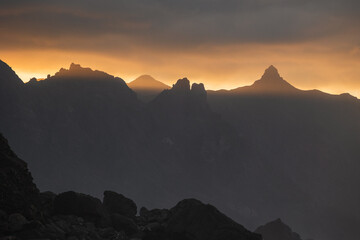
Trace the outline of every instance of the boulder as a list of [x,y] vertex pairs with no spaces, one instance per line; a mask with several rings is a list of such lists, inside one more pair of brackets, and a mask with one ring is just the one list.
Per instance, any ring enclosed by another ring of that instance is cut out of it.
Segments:
[[259,227],[254,231],[257,233],[261,234],[264,239],[269,240],[301,240],[301,239],[300,235],[292,231],[292,230],[289,226],[282,222],[280,218]]
[[8,226],[10,231],[20,231],[23,227],[25,225],[29,222],[28,221],[22,214],[18,213],[14,213],[10,215],[8,219],[9,226]]
[[7,231],[8,227],[8,221],[7,223],[8,217],[5,211],[4,211],[0,209],[0,236],[2,235],[1,232],[2,233],[6,231]]
[[137,232],[138,232],[138,228],[133,219],[130,218],[119,214],[117,213],[115,213],[110,215],[113,227],[118,231],[124,231],[127,235],[131,235]]
[[100,223],[101,220],[107,216],[103,208],[101,201],[98,199],[89,195],[78,193],[72,191],[68,191],[60,194],[55,197],[54,202],[54,214],[67,215],[75,215],[96,223]]
[[111,191],[105,191],[104,193],[103,204],[106,209],[109,213],[116,213],[130,218],[134,218],[137,213],[137,207],[135,203],[131,199],[127,198],[121,194]]
[[41,206],[41,212],[42,216],[50,216],[53,212],[54,202],[56,195],[55,193],[48,191],[46,192],[44,192],[40,193],[39,198],[39,202]]
[[251,232],[246,229],[241,225],[229,218],[219,211],[213,206],[208,204],[204,204],[196,199],[186,199],[179,202],[175,207],[170,210],[170,217],[167,223],[166,231],[170,234],[182,234],[189,239],[224,240],[236,240],[240,239],[245,240],[261,240],[261,236]]
[[148,210],[144,207],[143,206],[140,210],[140,216],[147,222],[157,222],[162,223],[168,220],[168,219],[170,212],[168,209],[156,209]]

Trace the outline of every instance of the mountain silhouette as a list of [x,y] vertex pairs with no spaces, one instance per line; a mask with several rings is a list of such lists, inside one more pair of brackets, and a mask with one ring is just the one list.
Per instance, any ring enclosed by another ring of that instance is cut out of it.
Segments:
[[148,75],[142,75],[134,80],[128,84],[129,87],[136,92],[139,98],[140,99],[146,102],[148,102],[153,99],[157,95],[164,90],[169,88],[171,87],[153,78],[152,76]]
[[290,84],[281,77],[280,76],[277,69],[273,66],[271,65],[270,67],[266,69],[263,75],[260,80],[255,81],[253,85],[251,86],[255,91],[264,93],[269,92],[278,93],[287,93],[296,92],[297,89]]
[[[191,84],[188,79],[180,79],[169,89],[163,90],[148,102],[139,100],[136,93],[120,78],[98,71],[72,64],[69,69],[63,69],[41,81],[34,81],[24,84],[18,81],[15,73],[7,68],[2,87],[4,93],[0,108],[0,127],[19,156],[26,158],[37,185],[42,190],[52,190],[58,193],[71,189],[100,197],[104,189],[112,189],[132,198],[138,203],[153,208],[174,206],[179,199],[194,197],[217,206],[221,211],[253,230],[262,223],[279,217],[288,221],[301,235],[319,240],[356,239],[357,235],[356,229],[360,222],[358,199],[360,195],[357,184],[359,180],[360,107],[358,99],[348,94],[332,95],[316,90],[304,91],[293,87],[282,79],[274,67],[267,69],[261,78],[251,86],[228,91],[206,91],[204,84]],[[114,216],[119,222],[124,218]],[[8,76],[14,80],[9,82]]]
[[207,161],[211,161],[215,159],[221,159],[221,156],[227,155],[226,151],[232,151],[238,148],[238,136],[232,132],[231,128],[227,124],[221,120],[219,116],[210,109],[207,100],[207,93],[203,84],[193,83],[190,88],[190,81],[186,78],[178,80],[171,89],[162,91],[154,100],[149,103],[149,108],[152,113],[154,118],[162,127],[164,134],[168,140],[174,144],[173,146],[184,152],[188,159],[197,156],[198,161],[202,159]]
[[277,69],[271,64],[265,71],[261,78],[253,83],[253,84],[249,86],[241,87],[230,90],[223,90],[219,92],[228,92],[234,94],[252,94],[259,95],[257,94],[268,95],[289,95],[299,93],[299,90],[283,79],[279,74]]
[[[348,184],[353,185],[358,179],[356,172],[360,171],[360,167],[357,160],[360,156],[360,152],[355,143],[360,143],[360,123],[360,103],[358,99],[347,94],[334,95],[315,90],[305,91],[294,88],[282,79],[274,68],[270,67],[265,72],[261,79],[257,81],[251,86],[228,91],[208,91],[208,98],[209,104],[213,110],[221,115],[223,119],[237,129],[238,133],[246,139],[251,147],[250,161],[246,171],[248,178],[242,182],[250,182],[251,188],[257,189],[257,197],[252,197],[248,200],[253,209],[263,209],[259,212],[267,211],[273,218],[280,216],[294,222],[299,222],[296,226],[301,233],[305,232],[316,239],[343,238],[339,226],[335,226],[329,219],[336,218],[345,226],[353,226],[359,219],[354,212],[359,211],[355,201],[360,192],[342,188],[340,183],[345,180]],[[310,226],[309,222],[321,222],[327,230],[323,230],[321,235],[318,230]],[[281,209],[283,215],[279,215],[279,209],[272,213],[271,206],[283,202]],[[307,217],[294,219],[294,215],[304,214],[305,210]],[[346,207],[337,203],[347,201]],[[296,211],[298,204],[302,206],[300,211]],[[330,194],[335,188],[338,194]],[[253,202],[253,198],[259,199],[258,203]],[[338,206],[337,210],[333,209],[334,204]],[[348,212],[345,216],[341,212]],[[318,207],[314,208],[315,201]],[[286,200],[281,200],[286,196]]]
[[129,87],[134,90],[140,89],[159,90],[161,91],[165,89],[169,89],[171,87],[153,78],[152,76],[148,75],[142,75],[140,76],[128,84]]

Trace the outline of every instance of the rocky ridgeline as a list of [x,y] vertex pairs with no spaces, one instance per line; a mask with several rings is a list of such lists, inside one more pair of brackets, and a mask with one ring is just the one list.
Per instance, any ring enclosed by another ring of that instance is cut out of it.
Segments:
[[139,213],[136,205],[133,201],[118,193],[110,191],[104,191],[103,201],[89,195],[70,191],[58,194],[47,192],[40,193],[33,181],[30,173],[25,162],[20,159],[13,153],[5,139],[0,134],[0,197],[0,239],[67,239],[71,240],[84,239],[155,239],[159,240],[164,239],[192,240],[199,239],[229,240],[233,239],[254,240],[261,239],[260,235],[251,232],[224,215],[214,207],[194,199],[181,200],[176,206],[170,209],[158,209],[148,210],[144,207],[140,209]]

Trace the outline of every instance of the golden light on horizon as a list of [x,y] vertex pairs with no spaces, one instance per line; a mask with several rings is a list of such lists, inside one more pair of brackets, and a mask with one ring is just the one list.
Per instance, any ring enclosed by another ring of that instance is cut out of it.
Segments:
[[117,76],[128,82],[145,73],[151,75],[156,79],[171,86],[179,78],[187,77],[193,82],[203,82],[207,89],[215,90],[222,89],[230,89],[251,84],[261,77],[265,68],[271,65],[277,67],[281,76],[296,87],[302,89],[316,89],[335,94],[347,92],[360,98],[360,82],[358,76],[360,76],[360,52],[354,48],[343,51],[335,51],[329,47],[324,46],[320,43],[314,44],[279,44],[267,45],[255,44],[213,47],[209,46],[208,51],[199,51],[179,52],[175,50],[154,52],[145,48],[139,50],[142,54],[142,58],[131,55],[103,54],[94,52],[54,50],[45,50],[37,49],[33,50],[7,51],[2,51],[2,60],[8,63],[25,83],[32,77],[41,78],[52,75],[61,68],[68,68],[72,62]]
[[72,62],[103,71],[122,78],[128,82],[143,74],[150,74],[156,79],[170,85],[180,78],[187,77],[193,82],[203,82],[208,89],[229,89],[251,84],[261,76],[265,68],[271,65],[276,66],[283,77],[292,84],[301,89],[318,89],[335,93],[347,92],[360,97],[360,21],[358,12],[354,11],[354,2],[350,0],[340,1],[332,1],[330,5],[321,1],[252,1],[248,3],[241,1],[231,1],[227,2],[216,0],[208,4],[198,1],[172,3],[161,1],[154,4],[149,1],[114,2],[106,6],[100,1],[88,3],[80,2],[69,7],[65,2],[51,3],[34,3],[24,2],[20,4],[0,3],[1,30],[0,47],[0,58],[7,63],[26,81],[32,76],[41,77],[57,72],[61,68],[67,68]]

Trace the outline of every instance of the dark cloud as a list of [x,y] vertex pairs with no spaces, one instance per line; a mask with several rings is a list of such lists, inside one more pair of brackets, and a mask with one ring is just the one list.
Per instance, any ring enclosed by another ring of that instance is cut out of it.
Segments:
[[320,0],[316,1],[304,0],[204,0],[121,0],[43,1],[38,0],[28,1],[5,1],[0,2],[0,20],[1,48],[65,48],[102,50],[123,49],[139,45],[157,48],[168,48],[184,49],[206,44],[214,45],[250,43],[290,43],[306,41],[322,38],[352,34],[353,38],[360,39],[358,31],[354,30],[360,27],[360,17],[358,13],[360,9],[360,1],[348,0]]

